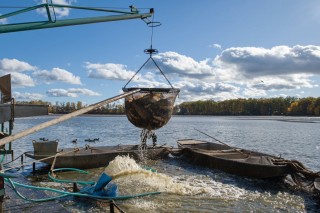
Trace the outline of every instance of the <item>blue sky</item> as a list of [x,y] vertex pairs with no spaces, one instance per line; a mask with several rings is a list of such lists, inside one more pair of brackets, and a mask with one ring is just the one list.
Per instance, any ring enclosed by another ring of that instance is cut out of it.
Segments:
[[[141,12],[147,12],[146,8],[155,8],[154,20],[163,23],[160,27],[154,28],[153,47],[160,51],[154,58],[173,85],[181,90],[177,103],[205,99],[221,100],[237,98],[259,98],[295,96],[296,97],[319,96],[320,68],[320,2],[316,0],[271,0],[267,1],[253,0],[200,0],[160,0],[119,1],[113,0],[57,0],[53,3],[81,6],[117,8],[124,11],[131,5],[141,8]],[[12,74],[13,94],[17,101],[39,99],[52,102],[81,102],[91,104],[116,95],[122,92],[122,88],[149,56],[142,51],[150,46],[151,29],[141,19],[129,20],[20,32],[0,34],[0,75]],[[155,68],[148,64],[128,86],[159,87],[168,87],[164,79]],[[46,20],[41,11],[34,11],[7,19],[0,19],[0,24],[8,24],[29,21]],[[20,8],[7,8],[7,6],[20,7],[33,6],[42,2],[38,0],[22,1],[18,0],[2,0],[0,4],[0,13],[5,14]],[[79,17],[100,16],[104,13],[89,13],[70,10],[55,9],[58,20]]]

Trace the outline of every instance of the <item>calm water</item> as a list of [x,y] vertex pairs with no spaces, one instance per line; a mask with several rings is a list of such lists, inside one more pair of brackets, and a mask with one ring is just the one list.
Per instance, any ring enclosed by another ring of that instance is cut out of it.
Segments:
[[[184,162],[177,158],[172,157],[162,161],[148,161],[147,165],[157,169],[159,173],[164,174],[169,180],[156,176],[147,181],[149,177],[143,176],[138,178],[131,176],[119,181],[120,192],[124,194],[140,193],[147,182],[151,189],[156,189],[164,192],[160,195],[123,201],[119,202],[120,206],[128,212],[315,212],[319,211],[319,207],[313,198],[302,192],[295,191],[285,186],[267,181],[252,180],[231,175],[218,171],[203,168],[199,168]],[[292,117],[233,117],[201,116],[174,116],[166,126],[157,131],[159,145],[164,144],[175,146],[178,139],[189,138],[212,140],[194,129],[196,128],[230,145],[263,152],[286,158],[299,160],[306,166],[314,171],[320,171],[320,118]],[[97,145],[138,144],[140,131],[127,121],[126,116],[82,116],[61,123],[15,141],[13,147],[16,156],[33,149],[31,141],[44,137],[53,140],[59,139],[59,148],[74,147],[83,147],[87,142],[83,141],[88,138],[99,138],[99,142],[90,145]],[[60,200],[69,210],[99,212],[107,211],[103,204],[95,202],[76,202],[72,200]],[[52,119],[57,116],[45,116],[39,117],[16,119],[14,129],[15,133]],[[104,168],[90,170],[93,178],[97,178]],[[78,142],[75,146],[71,141],[76,138]]]

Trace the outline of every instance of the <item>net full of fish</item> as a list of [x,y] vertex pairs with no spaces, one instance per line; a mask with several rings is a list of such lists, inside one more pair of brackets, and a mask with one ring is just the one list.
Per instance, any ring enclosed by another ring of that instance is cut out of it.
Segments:
[[[125,98],[125,108],[127,117],[130,122],[137,127],[149,130],[153,130],[158,129],[162,127],[167,124],[170,119],[173,112],[175,100],[180,90],[175,88],[141,88],[140,87],[141,91]],[[138,88],[124,88],[123,90],[126,92],[131,91]]]

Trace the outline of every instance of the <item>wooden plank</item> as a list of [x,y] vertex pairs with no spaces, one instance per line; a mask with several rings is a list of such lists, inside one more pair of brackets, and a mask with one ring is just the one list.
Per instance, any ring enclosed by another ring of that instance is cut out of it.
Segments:
[[1,139],[0,140],[0,146],[8,143],[20,138],[38,131],[61,122],[72,118],[90,111],[94,109],[126,97],[131,95],[140,91],[140,89],[138,89],[133,91],[124,93],[120,95],[113,97],[97,103],[84,108],[65,115],[61,116],[57,118],[43,123],[16,134],[15,135],[11,135],[5,138]]
[[178,140],[178,142],[182,145],[194,145],[203,144],[207,144],[208,142],[196,140],[190,139],[187,139],[183,140]]

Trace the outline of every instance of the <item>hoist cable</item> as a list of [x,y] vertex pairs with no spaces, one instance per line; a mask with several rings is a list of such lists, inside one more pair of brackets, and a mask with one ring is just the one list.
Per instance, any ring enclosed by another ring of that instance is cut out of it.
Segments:
[[127,82],[123,88],[127,88],[126,87],[131,81],[140,71],[150,59],[152,57],[149,57],[147,61],[143,64],[133,76],[134,77],[130,77],[132,78]]

